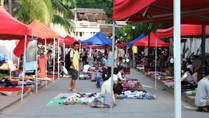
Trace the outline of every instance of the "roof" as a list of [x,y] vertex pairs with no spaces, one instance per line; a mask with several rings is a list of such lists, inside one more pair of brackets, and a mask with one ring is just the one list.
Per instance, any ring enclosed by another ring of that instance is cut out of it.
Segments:
[[105,13],[103,9],[89,8],[75,8],[74,10],[75,12],[84,13]]

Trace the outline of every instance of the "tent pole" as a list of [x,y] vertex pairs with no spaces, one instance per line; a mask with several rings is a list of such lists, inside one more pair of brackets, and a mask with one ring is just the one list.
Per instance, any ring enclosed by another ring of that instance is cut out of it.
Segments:
[[113,22],[113,28],[112,26],[113,30],[113,34],[112,32],[113,36],[112,43],[112,56],[113,54],[112,58],[111,62],[112,60],[111,74],[111,95],[110,104],[111,102],[110,107],[110,118],[112,118],[113,103],[113,99],[112,101],[113,95],[113,89],[112,91],[113,87],[112,89],[113,85],[113,80],[114,66],[114,61],[115,55],[114,54],[115,50],[114,52],[115,37],[115,22]]
[[17,58],[18,59],[18,63],[17,68],[19,69],[20,60],[21,59]]
[[[65,42],[63,45],[63,49],[64,61],[65,59],[65,49],[66,51],[65,46]],[[65,67],[65,62],[64,65]]]
[[47,71],[48,73],[47,66],[47,43],[45,38],[45,52],[46,64],[46,85],[45,85],[47,88]]
[[128,65],[127,59],[128,61],[128,46],[126,46],[126,69]]
[[156,78],[157,70],[157,38],[156,38],[155,51],[155,91],[157,88],[157,76]]
[[24,88],[24,83],[25,73],[25,69],[26,55],[26,47],[27,39],[27,35],[25,35],[24,49],[24,56],[23,60],[24,58],[23,63],[23,67],[22,80],[22,84],[21,97],[21,101],[23,101],[23,96],[24,92],[23,94],[24,90],[23,92]]
[[174,79],[175,77],[174,84],[174,97],[175,109],[175,118],[180,118],[182,117],[181,100],[181,62],[180,64],[181,60],[181,40],[180,42],[181,36],[181,26],[180,28],[181,20],[181,0],[174,0],[174,10],[173,8],[174,16],[174,40],[175,38],[174,43]]
[[201,59],[201,70],[200,79],[202,79],[205,75],[205,45],[206,31],[206,26],[204,25],[202,25],[202,39],[201,48],[202,52]]
[[[10,58],[12,62],[12,48],[10,51]],[[11,78],[11,65],[13,64],[10,64],[10,65],[9,69],[10,67],[9,71],[10,75],[10,80]]]
[[[38,92],[38,78],[37,80],[38,76],[38,67],[37,65],[36,72],[36,95]],[[36,51],[36,62],[38,62],[38,48]],[[37,40],[37,42],[38,42],[38,41]],[[37,44],[36,45],[37,47]],[[37,64],[38,66],[38,63]]]
[[53,64],[53,83],[55,78],[55,76],[54,78],[55,74],[55,56],[56,58],[55,51],[55,37],[54,39],[54,44],[53,45],[54,51]]
[[57,59],[58,63],[58,81],[60,79],[59,68],[59,38],[58,41],[58,46],[57,47],[58,51],[58,55]]

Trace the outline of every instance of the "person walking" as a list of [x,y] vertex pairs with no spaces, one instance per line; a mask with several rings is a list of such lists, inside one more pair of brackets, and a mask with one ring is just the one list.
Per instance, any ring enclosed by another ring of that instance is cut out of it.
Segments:
[[72,78],[69,86],[69,91],[72,91],[75,92],[79,90],[75,89],[75,84],[78,77],[78,71],[82,69],[81,68],[79,61],[79,55],[78,51],[79,47],[79,43],[78,42],[74,42],[73,45],[74,46],[70,53],[70,62],[71,60],[70,73],[72,74]]

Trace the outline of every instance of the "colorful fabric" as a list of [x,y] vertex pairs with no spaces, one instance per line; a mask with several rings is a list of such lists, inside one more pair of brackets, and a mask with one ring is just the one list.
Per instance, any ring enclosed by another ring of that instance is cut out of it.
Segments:
[[110,94],[105,94],[102,96],[96,97],[93,102],[92,101],[91,107],[96,108],[110,108],[111,103],[110,102],[110,98],[111,100]]
[[46,56],[43,56],[39,57],[39,62],[38,66],[40,71],[40,74],[37,76],[40,78],[45,78],[46,76],[46,64],[45,66],[46,62]]
[[[24,40],[24,38],[20,40],[20,41],[15,48],[13,52],[16,57],[20,57],[21,55],[24,51],[25,38]],[[31,38],[27,37],[26,47],[27,47],[30,40],[30,39]]]

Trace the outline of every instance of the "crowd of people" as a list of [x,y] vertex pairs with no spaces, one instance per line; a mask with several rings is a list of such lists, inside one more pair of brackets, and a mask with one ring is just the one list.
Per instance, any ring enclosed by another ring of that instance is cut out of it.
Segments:
[[[157,56],[157,63],[157,68],[162,68],[159,70],[165,72],[169,75],[173,76],[174,68],[174,57],[169,55],[169,50],[166,48],[157,48],[157,55],[156,54],[154,49],[150,48],[148,52],[147,49],[138,48],[137,54],[133,52],[130,48],[125,51],[127,49],[124,47],[119,48],[121,49],[115,48],[114,55],[112,52],[112,48],[107,48],[103,50],[96,49],[91,51],[86,48],[79,52],[79,42],[74,42],[73,47],[66,56],[69,56],[69,58],[65,57],[65,65],[61,58],[60,62],[61,74],[64,70],[61,68],[65,68],[72,76],[72,78],[68,90],[73,92],[80,91],[75,88],[76,81],[79,77],[78,72],[83,70],[83,73],[91,73],[89,69],[93,63],[97,63],[98,66],[102,67],[102,78],[104,81],[101,88],[101,92],[102,94],[114,92],[114,99],[118,97],[116,96],[122,93],[123,87],[122,80],[126,79],[125,78],[125,72],[128,65],[129,67],[132,60],[133,54],[135,55],[135,63],[133,62],[135,66],[140,66],[145,68],[149,67],[150,68],[155,68],[155,56]],[[182,70],[181,69],[182,75],[181,82],[182,86],[182,90],[191,89],[193,90],[197,88],[196,100],[195,102],[198,107],[198,111],[208,111],[208,107],[206,104],[209,94],[209,76],[204,77],[203,79],[199,77],[200,73],[200,68],[201,64],[200,59],[196,56],[192,56],[189,58],[182,58],[181,62]],[[50,57],[53,51],[49,50],[47,54],[47,59],[48,67],[49,71],[54,66],[49,62],[53,62]],[[114,60],[113,83],[113,88],[111,91],[111,68],[113,64],[112,60]],[[80,65],[80,59],[81,58],[82,62]],[[70,64],[66,64],[67,60]],[[208,72],[205,73],[208,75]]]

